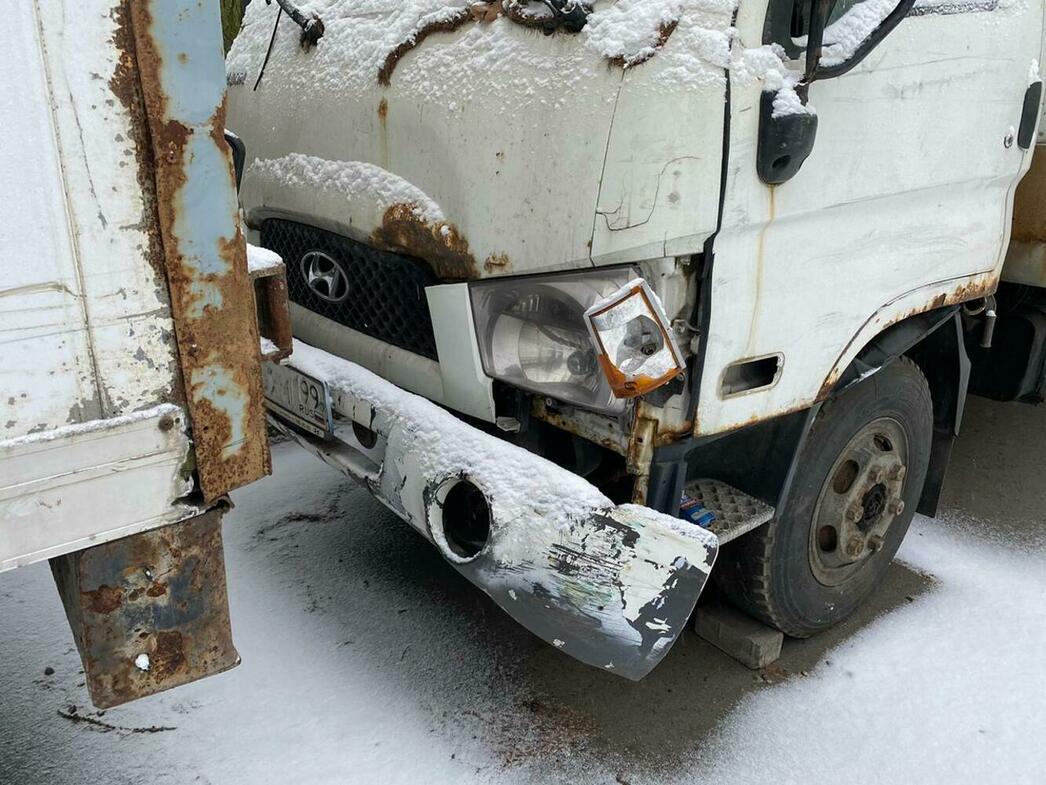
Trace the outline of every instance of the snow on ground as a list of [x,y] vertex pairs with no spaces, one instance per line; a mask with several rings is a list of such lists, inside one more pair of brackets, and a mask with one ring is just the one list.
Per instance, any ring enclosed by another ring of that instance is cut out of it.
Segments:
[[[620,721],[677,730],[689,714],[707,713],[711,686],[699,676],[667,687],[657,671],[638,686],[577,666],[518,628],[447,565],[428,544],[340,476],[290,444],[275,447],[276,476],[240,493],[225,528],[234,633],[244,664],[228,673],[102,714],[87,704],[77,657],[46,565],[0,574],[0,784],[210,783],[214,785],[455,782],[686,783],[1034,783],[1046,769],[1046,672],[1039,659],[1046,649],[1044,545],[1029,545],[1023,552],[985,538],[976,521],[918,521],[901,552],[904,562],[935,577],[930,590],[893,609],[826,654],[810,673],[739,690],[725,701],[713,734],[692,736],[669,756],[655,744],[612,744],[585,705],[558,700],[532,674],[537,669],[566,672],[590,690],[625,697]],[[690,637],[672,651],[660,674],[677,672],[679,663],[699,652],[711,663],[714,653]]]
[[935,577],[936,589],[884,617],[830,653],[808,679],[787,683],[746,700],[726,721],[718,736],[700,750],[699,778],[689,775],[679,781],[713,781],[719,784],[763,782],[837,785],[841,772],[865,772],[853,781],[893,783],[1041,783],[1046,781],[1046,750],[1039,741],[1046,736],[1046,588],[1045,551],[1018,553],[979,537],[975,520],[957,534],[925,519],[917,520],[899,555],[904,562]]

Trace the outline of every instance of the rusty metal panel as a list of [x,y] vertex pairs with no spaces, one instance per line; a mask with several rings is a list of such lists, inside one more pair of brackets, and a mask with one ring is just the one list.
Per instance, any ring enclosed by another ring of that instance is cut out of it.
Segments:
[[207,502],[270,473],[259,365],[259,340],[252,284],[248,276],[245,243],[240,225],[231,156],[225,140],[224,65],[218,4],[185,0],[137,0],[130,5],[135,51],[154,156],[157,204],[172,310],[203,495]]
[[227,595],[221,527],[224,507],[219,507],[188,520],[52,559],[51,566],[84,666],[85,678],[93,703],[100,708],[108,708],[227,670],[240,662],[232,641]]
[[262,351],[261,356],[264,361],[279,361],[291,355],[293,337],[289,309],[288,287],[285,270],[281,263],[280,268],[258,272],[251,271],[257,310],[257,323],[263,342],[266,338],[276,347],[275,351]]

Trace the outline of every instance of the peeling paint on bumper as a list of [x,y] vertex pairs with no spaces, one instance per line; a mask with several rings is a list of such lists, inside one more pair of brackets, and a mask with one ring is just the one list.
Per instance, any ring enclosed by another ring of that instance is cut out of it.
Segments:
[[[329,464],[364,484],[376,497],[437,546],[452,565],[521,624],[562,651],[586,663],[638,681],[660,662],[688,621],[713,566],[718,546],[717,537],[705,530],[638,505],[615,505],[581,478],[537,456],[468,425],[432,403],[400,389],[360,367],[296,341],[293,356],[285,364],[328,384],[336,425],[334,439],[315,438],[274,417],[275,425]],[[482,550],[472,559],[455,558],[432,523],[440,489],[463,477],[482,491],[490,508],[490,536]]]

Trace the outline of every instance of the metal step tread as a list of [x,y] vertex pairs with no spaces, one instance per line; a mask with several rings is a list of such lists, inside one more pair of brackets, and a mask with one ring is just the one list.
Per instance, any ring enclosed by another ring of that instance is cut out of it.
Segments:
[[743,492],[724,482],[712,479],[694,479],[685,486],[685,495],[696,500],[715,516],[715,520],[707,526],[708,530],[717,535],[721,544],[735,539],[770,521],[774,517],[775,509],[764,502]]

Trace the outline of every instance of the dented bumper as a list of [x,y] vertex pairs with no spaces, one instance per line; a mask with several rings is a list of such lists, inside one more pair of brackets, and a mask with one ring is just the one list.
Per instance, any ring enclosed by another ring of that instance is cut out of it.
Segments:
[[[583,662],[638,681],[660,662],[688,621],[714,562],[719,541],[710,532],[638,505],[614,505],[587,481],[533,454],[472,427],[427,400],[401,390],[363,368],[296,341],[293,356],[285,364],[327,384],[334,421],[334,438],[314,436],[273,415],[275,425],[328,463],[366,485],[376,497],[432,542],[457,570],[490,596],[501,608],[536,635]],[[472,552],[456,547],[447,530],[450,491],[462,482],[483,493],[490,527]]]

